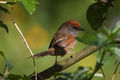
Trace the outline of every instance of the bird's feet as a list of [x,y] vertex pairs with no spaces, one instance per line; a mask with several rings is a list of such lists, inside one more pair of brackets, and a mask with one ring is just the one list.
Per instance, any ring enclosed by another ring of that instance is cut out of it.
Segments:
[[74,59],[74,52],[71,52],[72,55],[71,56],[72,59]]

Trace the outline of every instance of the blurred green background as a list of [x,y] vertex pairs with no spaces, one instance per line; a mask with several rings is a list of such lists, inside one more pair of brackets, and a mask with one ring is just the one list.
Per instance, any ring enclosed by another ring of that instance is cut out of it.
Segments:
[[[99,32],[102,32],[102,29],[96,32],[91,29],[86,19],[86,12],[88,8],[91,4],[95,2],[94,0],[38,0],[39,4],[37,7],[37,11],[32,15],[29,15],[27,11],[24,9],[23,5],[19,3],[14,6],[14,9],[12,13],[19,27],[23,33],[26,38],[29,45],[33,52],[34,53],[38,53],[42,51],[47,50],[51,40],[57,30],[61,24],[68,20],[74,19],[75,20],[79,21],[82,27],[86,30],[85,32],[81,32],[79,33],[79,37],[83,36],[85,34],[95,34]],[[11,69],[11,73],[20,74],[31,74],[33,71],[33,63],[32,59],[25,59],[30,56],[30,54],[24,43],[21,39],[16,29],[13,25],[11,20],[12,18],[13,17],[9,14],[2,13],[0,12],[1,13],[0,18],[0,20],[3,20],[8,26],[9,30],[9,34],[6,33],[4,29],[0,28],[0,50],[4,52],[4,53],[8,59],[13,65],[14,66],[12,70]],[[116,0],[113,4],[114,6],[110,8],[108,17],[103,26],[107,26],[110,27],[115,25],[116,21],[120,20],[120,4],[119,6],[120,1],[118,0]],[[72,66],[63,71],[66,72],[74,72],[78,67],[79,66],[91,67],[94,68],[96,61],[97,55],[93,54],[92,55],[86,58]],[[55,63],[55,57],[53,56],[47,56],[42,58],[36,59],[37,67],[38,72],[42,71],[47,68],[51,66]],[[103,68],[105,72],[107,79],[110,80],[113,72],[115,68],[114,64],[115,60],[115,59],[111,57],[109,61],[107,62]],[[73,48],[73,52],[77,52],[84,48],[86,45],[82,43],[78,42],[74,49]],[[0,57],[0,72],[3,72],[5,63],[1,56]],[[71,54],[63,57],[59,57],[59,61],[71,55]],[[120,78],[119,74],[117,74],[117,76],[116,80],[119,80]],[[97,79],[96,77],[94,80],[104,80],[101,78]]]

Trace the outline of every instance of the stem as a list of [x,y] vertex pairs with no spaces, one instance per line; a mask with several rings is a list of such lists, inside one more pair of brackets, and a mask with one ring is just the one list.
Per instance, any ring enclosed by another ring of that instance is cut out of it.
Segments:
[[[63,60],[57,63],[57,67],[58,67],[56,71],[56,65],[54,65],[50,67],[49,68],[44,70],[44,71],[38,73],[38,79],[41,80],[43,80],[41,78],[45,79],[44,80],[49,78],[55,74],[57,72],[58,72],[62,71],[76,63],[80,61],[90,55],[99,50],[100,50],[100,47],[98,46],[92,45],[90,45],[84,48],[78,52],[74,53],[74,59],[70,57]],[[120,38],[116,38],[118,39],[114,39],[114,40],[112,43],[105,45],[108,46],[112,44],[120,44]],[[31,74],[31,79],[34,80],[35,79],[35,75],[32,76]]]
[[101,68],[103,59],[105,55],[105,49],[102,54],[102,56],[99,63],[98,61],[96,64],[96,65],[95,69],[92,74],[88,80],[92,80],[92,78],[93,78],[95,73]]
[[104,78],[106,80],[105,74],[102,68],[103,67],[100,68]]
[[21,37],[29,51],[32,57],[34,66],[35,78],[35,80],[37,80],[37,72],[35,60],[33,55],[34,55],[27,42],[24,36],[18,26],[14,20],[12,20],[12,21],[14,25],[18,31]]
[[114,71],[112,78],[112,80],[114,80],[117,70],[120,64],[120,61],[119,61]]
[[1,1],[0,0],[0,4],[10,4],[11,5],[17,3],[13,1],[13,2]]
[[0,4],[7,4],[7,1],[0,1]]

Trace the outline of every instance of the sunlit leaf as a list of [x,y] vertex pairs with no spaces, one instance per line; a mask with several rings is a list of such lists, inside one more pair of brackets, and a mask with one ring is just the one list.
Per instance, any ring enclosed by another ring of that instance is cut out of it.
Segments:
[[37,4],[39,3],[35,0],[20,0],[24,6],[27,11],[31,14],[33,14],[35,12],[36,8],[36,4]]
[[116,58],[120,60],[120,48],[116,47],[111,47],[109,50],[109,52],[113,54],[113,56],[114,54]]
[[116,25],[112,30],[112,35],[113,33],[116,37],[117,34],[120,34],[120,21],[118,21]]
[[87,11],[87,14],[86,14],[88,22],[93,30],[95,30],[95,31],[99,29],[103,23],[107,16],[108,9],[111,7],[111,3],[106,3],[99,1],[95,3],[90,6]]
[[8,29],[7,25],[2,22],[1,20],[0,23],[0,27],[4,28],[7,32],[8,34]]
[[108,35],[108,36],[111,35],[112,30],[107,28],[108,27],[103,27],[103,28]]

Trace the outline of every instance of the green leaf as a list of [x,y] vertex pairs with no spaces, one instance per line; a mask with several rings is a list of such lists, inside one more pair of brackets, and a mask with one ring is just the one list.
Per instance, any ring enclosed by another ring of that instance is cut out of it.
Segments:
[[13,67],[13,66],[8,60],[2,51],[0,51],[0,54],[4,59],[6,63],[6,66],[5,67],[8,71],[12,69]]
[[112,34],[116,36],[119,34],[120,34],[120,21],[118,21],[116,25],[112,30]]
[[77,37],[76,40],[80,41],[78,42],[84,42],[82,43],[87,44],[96,45],[98,37],[96,35],[92,34],[85,34],[85,35],[80,38],[81,37]]
[[99,33],[97,34],[98,38],[98,46],[103,47],[105,46],[105,42],[106,44],[107,42],[108,37],[104,34],[103,33]]
[[19,0],[12,2],[7,2],[7,4],[11,5],[15,5],[18,1]]
[[71,80],[87,80],[88,76],[88,74],[87,74],[89,70],[90,72],[91,68],[89,68],[79,67],[78,71],[74,73],[73,79]]
[[0,7],[0,11],[2,11],[6,13],[10,13],[9,10],[1,6]]
[[120,60],[120,49],[117,47],[111,47],[109,50],[109,52],[113,54],[116,58]]
[[4,74],[0,73],[0,76],[3,77],[3,75]]
[[37,4],[39,3],[35,0],[20,0],[24,6],[27,11],[32,15],[36,10],[36,4]]
[[93,30],[97,31],[101,26],[106,18],[107,16],[108,9],[110,8],[112,4],[111,5],[112,1],[111,3],[106,3],[99,1],[91,5],[90,6],[87,11],[87,14],[86,14],[88,22]]
[[9,74],[8,76],[8,80],[19,80],[23,77],[19,75]]
[[9,33],[7,25],[5,24],[1,21],[0,22],[0,27],[4,28],[8,34],[8,31]]
[[54,77],[58,76],[63,75],[66,77],[70,77],[71,75],[71,73],[56,73],[55,72]]
[[54,76],[55,79],[53,80],[87,80],[88,76],[88,72],[92,69],[90,68],[79,67],[77,71],[74,73],[56,73]]
[[12,74],[9,74],[6,80],[32,80],[30,78],[24,75],[24,76]]

